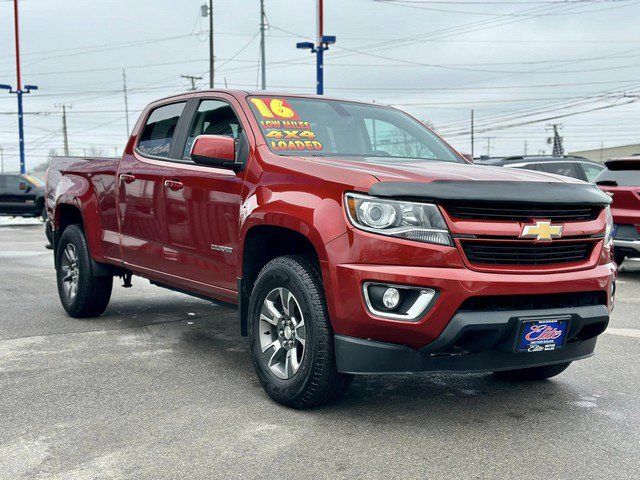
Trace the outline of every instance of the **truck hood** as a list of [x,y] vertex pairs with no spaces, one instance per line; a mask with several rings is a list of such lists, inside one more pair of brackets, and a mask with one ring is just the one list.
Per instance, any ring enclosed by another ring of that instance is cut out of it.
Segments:
[[365,173],[373,176],[380,182],[430,182],[438,180],[445,181],[489,181],[512,182],[543,182],[566,183],[583,183],[573,178],[528,170],[457,163],[434,161],[405,160],[396,158],[374,157],[316,157],[313,162],[355,172],[359,174]]
[[423,161],[396,159],[387,159],[379,157],[363,157],[342,159],[322,157],[313,159],[319,164],[326,166],[330,165],[341,171],[341,176],[353,179],[356,189],[378,197],[403,198],[413,198],[441,202],[461,201],[474,202],[508,202],[515,203],[608,205],[611,199],[594,185],[576,179],[533,171],[500,167],[481,166],[469,164],[434,161]]

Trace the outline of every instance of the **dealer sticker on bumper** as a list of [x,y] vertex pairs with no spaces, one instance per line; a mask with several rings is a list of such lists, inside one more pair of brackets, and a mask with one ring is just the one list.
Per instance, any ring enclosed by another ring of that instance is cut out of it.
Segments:
[[516,343],[516,351],[521,352],[538,352],[554,350],[564,345],[569,323],[569,319],[559,319],[522,320]]

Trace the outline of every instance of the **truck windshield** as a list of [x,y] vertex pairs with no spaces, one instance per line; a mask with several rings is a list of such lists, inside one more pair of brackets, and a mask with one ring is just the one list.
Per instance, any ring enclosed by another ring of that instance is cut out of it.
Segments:
[[465,163],[462,159],[445,143],[426,127],[409,116],[393,108],[350,102],[310,98],[253,96],[249,98],[249,103],[258,122],[265,140],[272,151],[280,155],[313,156],[376,157],[443,161]]

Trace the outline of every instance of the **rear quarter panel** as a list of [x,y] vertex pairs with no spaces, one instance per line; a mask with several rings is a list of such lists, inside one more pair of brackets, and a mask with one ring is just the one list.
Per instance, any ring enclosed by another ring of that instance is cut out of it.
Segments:
[[53,223],[54,231],[59,229],[62,221],[62,205],[72,205],[80,210],[89,247],[94,260],[118,264],[121,262],[119,234],[116,212],[116,174],[118,159],[113,158],[55,157],[52,161],[47,173],[45,190],[47,210]]

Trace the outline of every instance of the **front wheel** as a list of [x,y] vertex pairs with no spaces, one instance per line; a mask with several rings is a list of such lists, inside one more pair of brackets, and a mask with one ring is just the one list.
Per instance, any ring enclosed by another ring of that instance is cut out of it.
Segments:
[[302,256],[283,256],[270,261],[260,272],[252,292],[249,308],[249,331],[253,363],[260,382],[267,394],[277,402],[295,408],[306,408],[323,405],[336,400],[346,391],[352,377],[337,371],[335,358],[333,333],[327,310],[322,283],[319,275],[307,258]]
[[561,373],[568,368],[571,362],[528,368],[513,370],[494,372],[495,376],[500,379],[514,381],[529,381],[542,380],[553,377]]
[[88,245],[83,230],[76,225],[71,225],[64,230],[57,249],[57,280],[59,296],[63,307],[70,316],[78,318],[95,317],[101,315],[105,310],[109,302],[112,290],[113,279],[112,275],[104,276],[94,275]]

